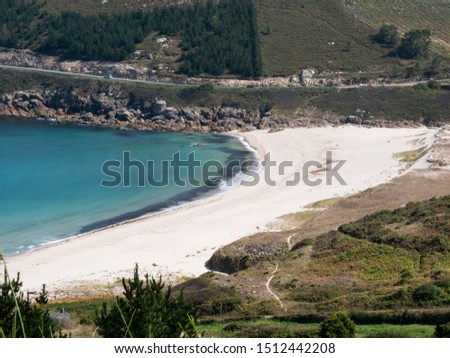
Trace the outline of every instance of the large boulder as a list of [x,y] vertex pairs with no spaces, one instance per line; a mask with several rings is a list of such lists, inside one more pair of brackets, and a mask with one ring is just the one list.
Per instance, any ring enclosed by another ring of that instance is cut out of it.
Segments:
[[300,81],[302,85],[308,85],[310,84],[312,80],[314,75],[314,71],[310,70],[302,70],[300,77]]
[[154,102],[152,106],[152,111],[154,115],[159,115],[166,110],[167,106],[167,105],[166,101],[162,100],[158,100]]
[[117,114],[117,119],[121,121],[129,121],[133,118],[133,114],[130,111],[126,110],[122,110],[121,112]]

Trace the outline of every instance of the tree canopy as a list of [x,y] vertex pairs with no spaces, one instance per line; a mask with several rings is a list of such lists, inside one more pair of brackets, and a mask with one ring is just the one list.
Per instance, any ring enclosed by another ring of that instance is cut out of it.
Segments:
[[47,303],[47,294],[44,286],[39,296],[34,304],[30,299],[27,293],[26,297],[21,290],[22,284],[19,273],[15,279],[11,280],[5,267],[4,280],[0,287],[1,291],[0,300],[0,337],[15,338],[48,338],[62,336],[60,331],[54,323],[45,307]]
[[388,25],[384,24],[380,29],[378,33],[374,38],[374,40],[378,43],[382,44],[390,48],[395,48],[398,43],[400,38],[399,35],[397,27],[394,25]]
[[406,33],[399,48],[398,47],[397,53],[401,58],[407,59],[428,58],[429,54],[431,38],[431,31],[427,29],[415,29]]
[[185,301],[182,292],[176,297],[172,297],[172,290],[170,286],[166,289],[161,280],[151,279],[146,275],[143,281],[139,276],[138,267],[136,265],[133,278],[122,280],[124,291],[124,297],[117,297],[110,309],[105,303],[95,323],[99,326],[99,334],[107,338],[178,338],[182,336],[195,337],[196,333],[195,321],[196,309],[191,303]]
[[249,77],[259,77],[262,72],[262,67],[255,7],[252,1],[228,0],[196,2],[192,5],[181,5],[165,7],[147,11],[138,10],[122,13],[87,15],[67,11],[58,15],[49,15],[42,10],[42,5],[34,0],[0,0],[0,46],[19,48],[33,48],[39,52],[73,59],[122,61],[127,58],[145,38],[153,32],[163,35],[180,36],[183,54],[181,58],[180,72],[191,76],[205,73],[215,75],[229,73]]
[[351,338],[355,337],[355,324],[350,318],[347,313],[343,312],[337,312],[332,314],[325,320],[321,323],[320,328],[320,337],[325,338]]

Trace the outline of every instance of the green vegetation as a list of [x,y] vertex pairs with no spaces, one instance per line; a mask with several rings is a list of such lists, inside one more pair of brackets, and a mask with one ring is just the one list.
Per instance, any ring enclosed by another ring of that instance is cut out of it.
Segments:
[[[126,3],[120,0],[110,0],[106,4],[85,0],[64,1],[48,0],[42,3],[36,0],[0,0],[0,46],[26,48],[75,59],[125,60],[137,48],[151,48],[153,53],[161,48],[154,43],[157,35],[172,36],[182,51],[170,49],[155,64],[168,62],[181,73],[188,75],[236,75],[246,77],[258,77],[262,75],[290,75],[308,67],[318,70],[324,78],[340,76],[352,78],[362,72],[368,78],[387,76],[397,77],[411,74],[412,63],[388,55],[398,42],[399,33],[407,33],[398,53],[401,58],[421,59],[424,71],[417,71],[415,76],[425,73],[428,77],[448,72],[449,62],[447,53],[449,33],[448,3],[418,4],[412,0],[401,0],[393,4],[384,0],[355,2],[348,0],[346,5],[340,0],[252,0],[186,1],[138,0]],[[428,52],[440,54],[440,66],[430,60],[424,62]],[[414,29],[430,29],[435,43],[431,48],[425,30]],[[377,36],[375,28],[386,23],[393,24],[383,26]]]
[[444,89],[434,90],[425,85],[424,92],[420,87],[410,88],[363,88],[345,91],[331,91],[311,99],[309,104],[323,110],[342,115],[351,115],[360,116],[357,112],[358,107],[366,111],[366,117],[380,118],[391,121],[407,120],[416,121],[420,121],[427,125],[432,125],[438,123],[443,123],[447,121],[450,108],[449,102],[450,98],[450,92]]
[[399,37],[398,28],[394,25],[383,25],[380,29],[378,33],[374,38],[375,41],[386,46],[390,48],[395,48],[398,43],[400,38]]
[[375,31],[370,27],[354,19],[347,11],[340,0],[259,0],[255,2],[257,7],[259,28],[263,30],[270,27],[270,34],[266,31],[261,33],[261,48],[265,75],[289,75],[306,68],[311,68],[321,71],[375,71],[382,70],[398,62],[395,58],[386,57],[390,50],[373,43],[371,39]]
[[346,0],[346,6],[355,17],[377,28],[386,23],[396,25],[402,32],[406,32],[416,28],[426,28],[430,29],[437,44],[444,46],[448,49],[450,36],[450,5],[447,1],[435,0],[418,1],[414,0]]
[[[448,234],[450,230],[450,196],[423,202],[411,203],[402,208],[392,211],[385,210],[366,217],[356,222],[340,226],[338,232],[331,232],[315,239],[307,267],[294,273],[295,277],[302,277],[293,282],[289,273],[273,282],[282,300],[294,301],[302,309],[322,312],[330,309],[373,310],[427,307],[428,308],[447,307],[450,303],[450,238]],[[279,269],[293,265],[293,260],[301,260],[305,253],[305,246],[299,244]]]
[[407,151],[396,154],[396,157],[400,159],[400,161],[409,165],[413,164],[427,153],[427,147],[425,146],[423,147],[415,150]]
[[424,255],[435,255],[448,254],[450,250],[450,213],[448,209],[450,208],[450,196],[445,197],[424,202],[410,203],[403,208],[392,211],[387,210],[374,214],[354,223],[343,225],[338,230],[345,234],[361,240],[365,240],[376,243],[385,244],[399,248],[410,249],[414,250]]
[[442,325],[437,325],[435,331],[435,337],[438,338],[450,338],[450,322],[447,323]]
[[107,338],[160,338],[195,337],[199,335],[196,330],[195,319],[196,312],[194,306],[185,300],[181,292],[177,298],[172,298],[172,290],[170,286],[165,290],[161,280],[149,279],[147,274],[144,281],[139,278],[138,268],[136,265],[133,278],[127,280],[123,279],[124,297],[117,297],[110,309],[105,302],[100,316],[95,321],[99,328],[99,334]]
[[448,114],[450,110],[450,92],[447,87],[436,86],[432,83],[411,88],[372,88],[368,87],[340,90],[329,88],[213,88],[209,85],[194,87],[151,85],[153,84],[134,84],[124,83],[119,80],[111,81],[83,79],[71,77],[69,81],[66,76],[54,74],[40,74],[33,72],[0,69],[0,94],[6,94],[15,91],[31,89],[64,89],[68,87],[80,93],[97,93],[107,90],[109,85],[120,86],[122,92],[129,98],[133,98],[136,103],[144,102],[151,98],[163,98],[172,106],[192,106],[215,107],[219,106],[259,110],[269,107],[274,115],[292,116],[296,112],[315,108],[307,113],[309,117],[320,117],[330,113],[339,116],[360,115],[357,108],[365,110],[364,120],[373,118],[391,121],[398,121],[407,120],[429,125],[446,123],[449,119]]
[[320,330],[319,334],[321,338],[354,338],[355,336],[356,325],[350,318],[347,313],[341,312],[337,312],[332,314],[325,320],[320,324]]
[[40,9],[41,6],[35,1],[19,0],[0,0],[0,6],[1,10],[0,15],[0,46],[9,47],[24,47],[28,44],[37,40],[39,31],[36,22],[41,16]]
[[405,59],[423,59],[428,58],[430,50],[430,43],[431,31],[427,29],[416,29],[410,31],[406,33],[402,41],[401,45],[396,52],[401,57]]
[[[218,322],[203,324],[199,324],[199,330],[203,333],[205,337],[224,337],[247,338],[251,337],[256,338],[278,337],[287,338],[319,338],[320,327],[320,323],[300,323],[279,321],[277,320],[259,319],[261,320],[239,321],[233,321],[225,323]],[[420,325],[416,324],[408,325],[376,324],[371,325],[361,324],[355,325],[355,336],[358,338],[432,338],[436,327],[432,325]]]
[[[311,222],[296,229],[300,231],[292,240],[293,246],[289,253],[280,253],[270,259],[278,264],[278,271],[271,282],[271,290],[275,292],[290,314],[286,319],[296,322],[321,322],[330,312],[347,311],[355,324],[442,324],[450,320],[450,243],[449,238],[450,196],[422,202],[411,203],[397,210],[385,210],[366,217],[358,221],[340,226],[338,231],[332,231],[317,237],[308,231]],[[241,307],[236,307],[232,314],[250,318],[260,315],[285,315],[275,303],[271,307],[263,294],[255,299],[251,293],[243,294]],[[229,276],[232,284],[238,292],[247,292],[246,287],[249,283],[260,282],[261,288],[270,275],[266,261],[259,261],[249,268]],[[339,205],[347,205],[346,198],[328,211],[339,216]],[[279,236],[283,241],[296,231],[290,230]],[[216,283],[222,281],[220,276],[203,277]],[[277,234],[273,233],[274,242]]]
[[180,45],[183,51],[181,61],[180,72],[189,75],[197,75],[207,73],[214,75],[229,73],[249,77],[256,77],[262,74],[255,9],[252,1],[222,0],[217,3],[211,2],[197,2],[191,6],[175,6],[159,8],[151,11],[138,10],[121,13],[86,15],[67,11],[57,15],[50,15],[41,9],[39,4],[34,0],[30,4],[31,12],[25,11],[27,1],[0,0],[0,6],[6,10],[0,17],[0,44],[11,47],[31,48],[41,52],[74,59],[121,61],[128,57],[145,38],[153,32],[157,32],[162,35],[181,36],[182,40]]
[[[11,279],[8,273],[5,262],[3,260],[4,268],[4,280],[0,287],[1,291],[0,300],[0,337],[13,338],[40,338],[61,337],[62,335],[50,317],[49,313],[45,306],[48,302],[46,289],[45,291],[45,285],[33,304],[27,294],[26,299],[21,289],[22,283],[18,274],[16,279]],[[0,258],[2,258],[1,252],[0,248]]]
[[87,0],[45,0],[44,5],[45,10],[52,14],[59,14],[63,12],[75,12],[83,14],[92,15],[103,13],[114,13],[131,11],[136,10],[148,10],[157,7],[175,5],[182,3],[186,3],[189,4],[194,2],[194,0],[135,0],[127,2],[123,0],[108,0],[108,2]]
[[356,325],[356,337],[365,338],[433,338],[433,331],[434,327],[431,325],[420,325],[416,324],[406,325],[398,325],[381,324],[377,325]]

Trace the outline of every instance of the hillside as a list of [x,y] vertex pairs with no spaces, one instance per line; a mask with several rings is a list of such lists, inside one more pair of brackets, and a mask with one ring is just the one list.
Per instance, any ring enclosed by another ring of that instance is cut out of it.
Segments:
[[443,0],[424,0],[420,1],[414,0],[360,0],[356,1],[350,0],[346,0],[346,4],[355,17],[373,26],[378,27],[385,23],[394,24],[405,32],[413,28],[427,28],[432,31],[434,39],[441,45],[445,45],[448,50],[450,46],[450,2]]
[[[449,192],[445,184],[449,173],[426,175],[414,172],[388,183],[345,199],[323,202],[312,206],[310,211],[286,216],[273,228],[279,231],[258,234],[241,240],[217,251],[208,263],[212,270],[231,272],[228,276],[209,273],[182,286],[195,297],[201,294],[206,312],[213,313],[210,308],[215,303],[227,304],[228,314],[232,317],[263,315],[297,316],[322,315],[339,310],[348,310],[356,317],[365,317],[362,321],[375,319],[379,322],[406,311],[423,310],[410,320],[414,322],[431,322],[433,315],[447,311],[450,304],[450,195],[419,202],[411,202],[397,209],[376,211],[384,207],[392,208],[415,198],[424,198]],[[220,295],[220,288],[227,288]],[[418,189],[411,193],[410,187]],[[308,322],[308,318],[303,318],[303,322]]]
[[[169,73],[177,72],[190,76],[206,75],[219,76],[257,77],[261,74],[268,76],[289,76],[307,68],[314,69],[323,78],[345,78],[357,81],[385,77],[415,77],[427,72],[437,54],[442,57],[434,68],[433,75],[445,76],[448,66],[448,39],[450,33],[448,3],[435,0],[431,3],[408,0],[398,1],[393,5],[384,0],[359,2],[336,0],[263,0],[245,2],[229,0],[198,2],[192,7],[192,0],[136,0],[132,1],[114,0],[87,0],[34,2],[27,0],[12,2],[1,0],[4,13],[0,18],[2,29],[0,45],[15,48],[26,48],[67,59],[130,61],[137,60],[131,53],[140,49],[145,55],[139,64],[156,70],[167,69]],[[403,32],[419,27],[431,28],[436,44],[429,59],[418,62],[401,60],[389,54],[393,51],[372,41],[382,23],[395,23]],[[156,43],[159,35],[165,35],[167,43]]]
[[372,43],[371,36],[376,33],[376,29],[357,21],[348,13],[339,0],[262,0],[256,2],[261,36],[261,47],[265,73],[275,75],[286,75],[294,73],[304,68],[312,68],[322,71],[378,71],[397,62],[393,59],[384,57],[389,53],[386,49]]

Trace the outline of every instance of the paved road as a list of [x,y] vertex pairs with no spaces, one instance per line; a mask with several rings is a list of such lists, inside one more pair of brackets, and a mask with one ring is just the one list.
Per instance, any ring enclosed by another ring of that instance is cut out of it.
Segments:
[[[88,78],[93,79],[99,79],[106,80],[104,76],[100,75],[96,75],[79,73],[68,72],[35,68],[4,65],[0,65],[0,68],[11,69],[13,70],[34,72],[43,73],[55,74],[67,76]],[[416,85],[420,83],[427,83],[427,81],[417,81],[415,82],[410,82],[398,83],[386,84],[364,85],[349,85],[339,86],[335,88],[344,89],[360,88],[369,87],[411,87]],[[197,86],[192,84],[182,84],[165,82],[151,81],[140,80],[123,78],[114,78],[111,80],[130,83],[140,83],[157,85],[170,86],[176,86],[180,87],[187,86]],[[450,79],[446,79],[437,81],[437,82],[450,85]],[[217,86],[223,88],[231,88],[228,86]],[[239,88],[244,88],[247,86],[243,86]],[[269,87],[263,87],[266,88],[271,88]]]
[[[0,68],[10,69],[13,70],[34,72],[43,73],[55,74],[67,76],[88,78],[93,79],[100,79],[107,80],[104,76],[100,75],[86,74],[52,70],[24,67],[4,65],[0,65]],[[140,83],[161,85],[168,86],[194,86],[194,85],[163,82],[153,81],[138,80],[134,79],[118,78],[114,78],[111,80],[117,81],[133,83]]]

